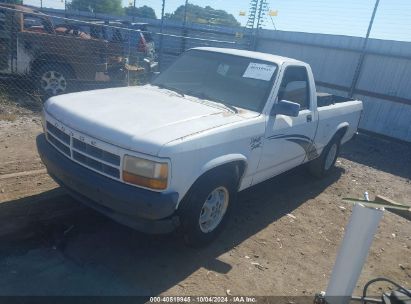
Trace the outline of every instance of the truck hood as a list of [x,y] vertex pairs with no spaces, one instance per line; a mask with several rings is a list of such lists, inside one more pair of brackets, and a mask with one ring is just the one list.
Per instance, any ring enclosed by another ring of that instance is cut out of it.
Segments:
[[174,92],[147,85],[142,87],[135,87],[108,89],[69,94],[50,98],[46,103],[45,108],[47,113],[67,126],[84,134],[117,146],[127,149],[152,155],[157,155],[163,145],[174,140],[221,126],[243,120],[247,117],[207,103],[201,103],[193,97],[182,96]]

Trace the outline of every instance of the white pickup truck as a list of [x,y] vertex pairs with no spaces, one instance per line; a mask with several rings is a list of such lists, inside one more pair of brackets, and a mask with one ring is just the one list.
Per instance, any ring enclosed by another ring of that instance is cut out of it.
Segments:
[[317,94],[311,69],[308,64],[293,59],[262,53],[231,49],[209,48],[195,48],[184,53],[166,70],[155,78],[150,85],[82,92],[53,97],[44,104],[43,119],[44,133],[37,138],[39,153],[51,176],[76,198],[119,222],[144,232],[165,233],[180,228],[189,244],[196,246],[204,245],[214,238],[226,220],[238,192],[305,163],[316,176],[323,176],[331,170],[335,162],[341,145],[353,137],[357,129],[362,110],[362,102],[328,94]]

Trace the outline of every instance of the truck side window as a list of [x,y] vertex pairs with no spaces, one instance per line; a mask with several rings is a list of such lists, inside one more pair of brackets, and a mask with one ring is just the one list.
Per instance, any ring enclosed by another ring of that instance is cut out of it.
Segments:
[[282,82],[279,90],[278,97],[279,100],[285,100],[298,103],[300,104],[300,110],[308,109],[310,104],[309,97],[309,86],[307,72],[305,67],[289,66],[286,70],[284,74]]
[[23,29],[25,31],[35,32],[42,33],[50,33],[53,31],[52,26],[49,21],[39,16],[35,15],[24,14],[24,18]]

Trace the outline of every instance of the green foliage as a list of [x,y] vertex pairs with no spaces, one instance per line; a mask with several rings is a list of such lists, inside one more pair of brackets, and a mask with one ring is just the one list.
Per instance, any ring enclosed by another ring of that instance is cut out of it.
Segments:
[[[216,10],[209,6],[207,6],[204,8],[200,6],[192,4],[187,4],[187,22],[218,25],[233,26],[240,26],[240,24],[235,18],[232,14],[230,14],[223,10]],[[184,19],[185,6],[181,5],[176,9],[174,13],[166,15],[171,19],[179,20],[183,21]]]
[[127,15],[132,16],[143,18],[157,19],[154,9],[148,6],[144,5],[145,6],[135,8],[131,6],[126,8],[125,9]]
[[72,0],[68,7],[71,9],[76,9],[82,11],[92,11],[95,13],[104,13],[109,14],[120,15],[124,14],[124,10],[122,6],[122,0]]

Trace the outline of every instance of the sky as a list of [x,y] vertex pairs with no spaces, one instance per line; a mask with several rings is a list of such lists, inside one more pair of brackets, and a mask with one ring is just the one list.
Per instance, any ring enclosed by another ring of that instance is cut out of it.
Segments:
[[[278,15],[271,20],[267,18],[263,28],[276,29],[280,30],[332,34],[365,37],[374,5],[376,0],[272,0],[268,0],[270,10],[278,10]],[[411,0],[380,0],[371,35],[372,38],[406,41],[411,41]],[[234,15],[237,20],[244,26],[247,21],[247,16],[239,16],[240,11],[249,12],[249,1],[245,0],[189,0],[190,3],[202,6],[208,5],[216,9],[222,9]],[[161,16],[161,8],[162,0],[136,0],[136,7],[145,5],[153,7],[158,17]],[[171,13],[179,6],[184,4],[185,0],[166,0],[165,13]],[[64,0],[43,0],[43,7],[64,8]],[[40,6],[40,0],[24,0],[25,4]],[[124,6],[128,6],[130,0],[122,0]]]

